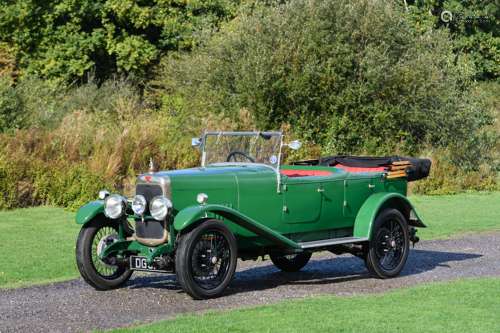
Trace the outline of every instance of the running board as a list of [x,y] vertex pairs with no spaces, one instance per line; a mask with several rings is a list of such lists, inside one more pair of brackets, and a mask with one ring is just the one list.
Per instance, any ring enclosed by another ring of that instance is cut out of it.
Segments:
[[304,242],[298,243],[301,247],[303,249],[307,249],[314,248],[323,247],[342,244],[355,243],[361,242],[368,241],[368,238],[364,237],[344,237],[342,238],[337,238],[320,240],[314,241]]

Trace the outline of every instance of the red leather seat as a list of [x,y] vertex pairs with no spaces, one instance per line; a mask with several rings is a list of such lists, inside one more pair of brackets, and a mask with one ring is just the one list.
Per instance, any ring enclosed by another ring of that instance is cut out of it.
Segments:
[[287,169],[283,169],[279,171],[282,172],[280,173],[289,177],[297,177],[316,176],[328,176],[332,174],[332,172],[324,170],[297,170]]
[[352,167],[340,164],[340,162],[333,167],[342,169],[348,172],[356,173],[357,172],[377,172],[386,171],[386,167],[383,166],[379,167]]

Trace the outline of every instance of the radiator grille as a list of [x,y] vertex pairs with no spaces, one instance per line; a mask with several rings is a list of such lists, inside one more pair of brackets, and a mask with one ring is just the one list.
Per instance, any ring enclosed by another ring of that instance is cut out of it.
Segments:
[[[142,219],[136,219],[136,226],[135,230],[136,234],[136,237],[143,239],[161,239],[163,238],[166,225],[165,221],[160,221],[152,220],[142,221]],[[137,184],[136,189],[136,195],[142,195],[146,198],[147,204],[145,215],[149,215],[149,205],[152,199],[157,196],[163,195],[163,192],[161,186],[156,184]]]
[[147,204],[146,213],[144,214],[149,215],[149,205],[152,199],[157,196],[163,195],[163,193],[162,189],[159,185],[153,184],[137,184],[136,189],[136,195],[142,195],[146,198]]

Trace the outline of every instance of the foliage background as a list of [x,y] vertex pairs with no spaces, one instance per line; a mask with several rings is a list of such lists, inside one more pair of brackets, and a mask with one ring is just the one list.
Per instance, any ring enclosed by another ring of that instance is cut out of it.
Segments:
[[194,1],[166,0],[137,1],[133,0],[66,0],[44,1],[21,0],[7,1],[0,9],[0,38],[14,47],[18,65],[23,69],[23,73],[32,74],[46,78],[70,81],[84,78],[90,71],[100,79],[108,78],[114,73],[126,73],[133,74],[139,78],[146,78],[150,68],[163,52],[170,50],[190,50],[199,38],[195,32],[202,28],[215,27],[220,20],[231,17],[238,5],[239,1],[221,0],[198,0]]
[[[112,1],[65,0],[46,2],[22,0],[6,2],[0,9],[0,208],[48,204],[75,208],[91,198],[103,187],[131,193],[136,173],[146,170],[150,156],[160,168],[170,169],[194,166],[198,160],[197,152],[190,148],[190,139],[205,129],[282,129],[289,136],[303,140],[306,147],[287,159],[313,158],[323,154],[406,154],[431,157],[434,163],[431,178],[415,183],[412,190],[421,193],[454,193],[466,190],[490,190],[498,188],[499,154],[499,65],[498,6],[456,1],[406,1],[356,0],[348,3],[340,0],[250,1],[135,1]],[[455,21],[445,23],[439,17],[443,10],[453,11]],[[467,15],[477,19],[466,20]]]

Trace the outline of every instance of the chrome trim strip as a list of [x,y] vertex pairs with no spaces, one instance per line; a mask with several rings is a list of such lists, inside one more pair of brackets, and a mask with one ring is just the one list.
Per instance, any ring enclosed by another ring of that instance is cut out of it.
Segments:
[[[171,183],[170,177],[169,177],[165,175],[161,176],[155,176],[154,173],[150,173],[146,174],[142,174],[138,176],[136,185],[137,187],[137,184],[146,185],[159,185],[162,189],[163,195],[169,199],[172,202]],[[146,177],[151,177],[150,181],[146,181]]]
[[327,239],[314,241],[298,243],[301,247],[302,249],[315,248],[319,247],[335,245],[353,243],[368,241],[369,239],[365,237],[345,237],[341,238]]

